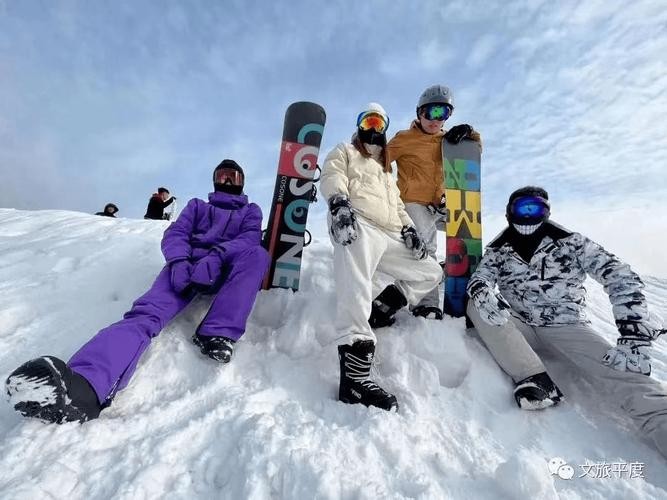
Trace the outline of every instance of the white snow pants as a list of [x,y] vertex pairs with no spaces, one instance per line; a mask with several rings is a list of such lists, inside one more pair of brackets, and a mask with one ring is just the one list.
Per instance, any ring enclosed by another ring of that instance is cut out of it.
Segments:
[[516,382],[546,370],[536,351],[546,350],[571,362],[589,380],[603,382],[610,399],[627,412],[638,426],[654,443],[663,456],[667,457],[667,387],[658,381],[647,376],[635,373],[618,371],[600,363],[603,357],[612,346],[587,324],[543,327],[532,327],[512,317],[502,328],[485,324],[471,300],[467,309],[467,313],[484,343],[500,367]]
[[378,271],[388,274],[397,280],[395,284],[406,298],[409,304],[415,305],[425,295],[438,285],[442,277],[442,269],[435,259],[428,257],[422,261],[415,260],[411,252],[405,245],[398,231],[394,232],[377,227],[362,217],[357,215],[358,238],[349,245],[345,246],[334,243],[334,270],[336,283],[337,311],[336,329],[339,335],[339,343],[351,344],[359,340],[377,340],[368,322],[373,298],[373,290],[372,281],[374,273]]
[[[434,215],[429,211],[425,205],[414,203],[405,203],[405,210],[413,221],[418,232],[423,239],[429,256],[436,260],[437,240],[437,231],[436,224],[443,216],[438,214]],[[440,300],[439,287],[436,287],[425,295],[417,305],[429,307],[439,307]]]

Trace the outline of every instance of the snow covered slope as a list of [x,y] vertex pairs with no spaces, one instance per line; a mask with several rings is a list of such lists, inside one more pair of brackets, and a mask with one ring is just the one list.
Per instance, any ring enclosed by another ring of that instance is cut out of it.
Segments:
[[[165,329],[143,358],[131,384],[95,422],[57,426],[23,419],[4,402],[0,404],[0,498],[143,498],[325,498],[473,498],[478,499],[549,498],[614,499],[667,498],[667,464],[596,390],[564,364],[549,365],[568,399],[562,406],[538,413],[520,412],[511,398],[511,384],[476,338],[466,333],[462,319],[434,322],[399,313],[396,327],[378,331],[378,377],[386,388],[396,394],[402,409],[396,414],[336,402],[338,369],[333,324],[335,307],[331,244],[325,237],[317,237],[305,253],[302,291],[262,291],[232,363],[223,367],[200,355],[189,339],[207,304],[195,303]],[[100,328],[116,320],[151,283],[163,263],[158,243],[167,222],[105,218],[64,211],[28,212],[0,208],[0,374],[3,379],[22,361],[47,353],[66,359]],[[653,267],[648,257],[652,241],[642,240],[632,263],[644,273],[652,309],[667,311],[667,281],[662,260]],[[585,462],[643,462],[645,479],[578,477]],[[607,339],[615,339],[610,308],[601,287],[590,283],[591,320]],[[618,223],[614,226],[596,225],[598,233],[590,235],[626,259],[633,246],[614,247],[617,228],[633,224],[633,214],[603,214]],[[561,456],[576,469],[576,477],[568,481],[548,473],[547,460]],[[654,350],[654,377],[667,381],[667,339],[661,339]]]

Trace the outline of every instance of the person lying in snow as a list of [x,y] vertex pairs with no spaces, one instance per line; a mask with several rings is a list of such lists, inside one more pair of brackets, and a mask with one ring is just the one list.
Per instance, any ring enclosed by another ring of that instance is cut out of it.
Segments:
[[95,215],[116,218],[115,214],[119,211],[118,207],[114,204],[113,203],[109,203],[107,204],[106,204],[103,211],[95,213]]
[[[559,403],[564,396],[547,373],[544,364],[536,352],[546,352],[568,360],[592,382],[609,384],[606,391],[653,440],[663,455],[667,456],[667,392],[662,384],[650,378],[651,367],[648,352],[651,342],[663,333],[661,321],[648,312],[641,279],[627,265],[585,236],[568,230],[551,221],[548,193],[540,187],[526,186],[511,193],[506,209],[509,226],[489,244],[467,287],[468,300],[467,313],[479,335],[499,365],[515,382],[514,398],[520,407],[529,410],[542,409]],[[620,336],[614,347],[596,333],[586,318],[585,309],[586,293],[583,284],[587,275],[602,284],[610,299]]]
[[[446,206],[442,159],[443,136],[449,143],[457,144],[464,139],[470,139],[481,143],[481,135],[466,124],[457,125],[445,132],[443,126],[454,110],[453,100],[449,88],[442,85],[433,85],[424,90],[419,98],[416,109],[417,118],[413,121],[409,129],[400,131],[389,142],[387,146],[388,163],[395,161],[397,165],[398,185],[406,211],[414,222],[417,231],[423,236],[428,254],[435,259],[437,247],[437,224],[444,221]],[[442,319],[439,288],[435,287],[412,310],[413,315],[436,319]]]
[[209,203],[196,198],[191,200],[175,222],[170,225],[164,233],[161,245],[166,264],[149,290],[137,300],[120,321],[101,330],[66,363],[52,356],[43,356],[27,362],[10,374],[6,381],[6,388],[15,409],[25,416],[38,418],[49,422],[86,421],[98,417],[101,410],[110,405],[114,395],[128,384],[142,354],[148,347],[153,337],[199,293],[214,294],[210,309],[191,338],[202,353],[219,362],[230,362],[234,344],[244,333],[247,320],[269,263],[268,253],[260,246],[262,214],[261,209],[243,194],[244,174],[240,166],[232,160],[224,160],[213,172],[214,192],[209,193]]
[[[397,399],[369,379],[371,365],[374,357],[376,338],[371,328],[381,316],[383,325],[391,324],[395,312],[409,302],[414,305],[442,280],[442,270],[436,260],[428,256],[425,246],[405,209],[385,155],[386,139],[385,134],[389,120],[380,104],[372,103],[357,118],[357,129],[350,143],[340,143],[328,154],[323,167],[321,179],[321,191],[328,201],[330,213],[328,219],[330,236],[334,246],[334,271],[336,282],[337,306],[336,328],[340,335],[341,343],[338,347],[340,366],[339,400],[348,403],[357,403],[389,410],[398,409]],[[400,281],[387,287],[376,299],[372,301],[372,279],[377,269]]]

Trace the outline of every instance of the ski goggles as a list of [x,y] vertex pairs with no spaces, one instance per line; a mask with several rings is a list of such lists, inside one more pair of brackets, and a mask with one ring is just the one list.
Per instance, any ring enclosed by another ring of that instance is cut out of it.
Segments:
[[434,103],[425,105],[420,109],[420,113],[428,120],[433,121],[444,121],[448,119],[451,115],[452,111],[452,106],[445,104]]
[[243,174],[239,171],[233,168],[220,168],[215,171],[214,176],[214,184],[230,184],[234,186],[243,186],[244,182],[244,178]]
[[387,130],[389,124],[389,120],[379,114],[372,112],[362,112],[357,119],[357,127],[364,131],[375,130],[377,133],[382,134]]
[[550,213],[550,206],[548,200],[537,196],[524,196],[518,198],[513,201],[510,207],[510,211],[511,215],[518,219],[543,220],[549,217]]

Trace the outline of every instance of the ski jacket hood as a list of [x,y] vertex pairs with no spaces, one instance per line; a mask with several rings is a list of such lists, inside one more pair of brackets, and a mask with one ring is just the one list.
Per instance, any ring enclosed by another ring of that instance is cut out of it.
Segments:
[[[390,140],[387,146],[388,162],[396,161],[398,173],[398,185],[403,203],[435,204],[439,204],[441,197],[445,192],[442,159],[442,150],[444,130],[432,135],[422,131],[418,121],[414,120],[411,124],[409,129],[400,131]],[[476,130],[471,138],[476,141],[481,143],[481,136]]]
[[548,220],[542,240],[528,262],[521,258],[511,244],[511,233],[508,228],[488,245],[477,269],[469,281],[468,290],[484,284],[491,292],[498,286],[500,292],[523,322],[535,326],[555,326],[588,322],[585,311],[586,295],[584,280],[589,276],[602,284],[610,299],[615,319],[650,323],[650,319],[642,290],[644,285],[639,276],[625,263],[596,243],[578,233],[569,231],[556,223]]

